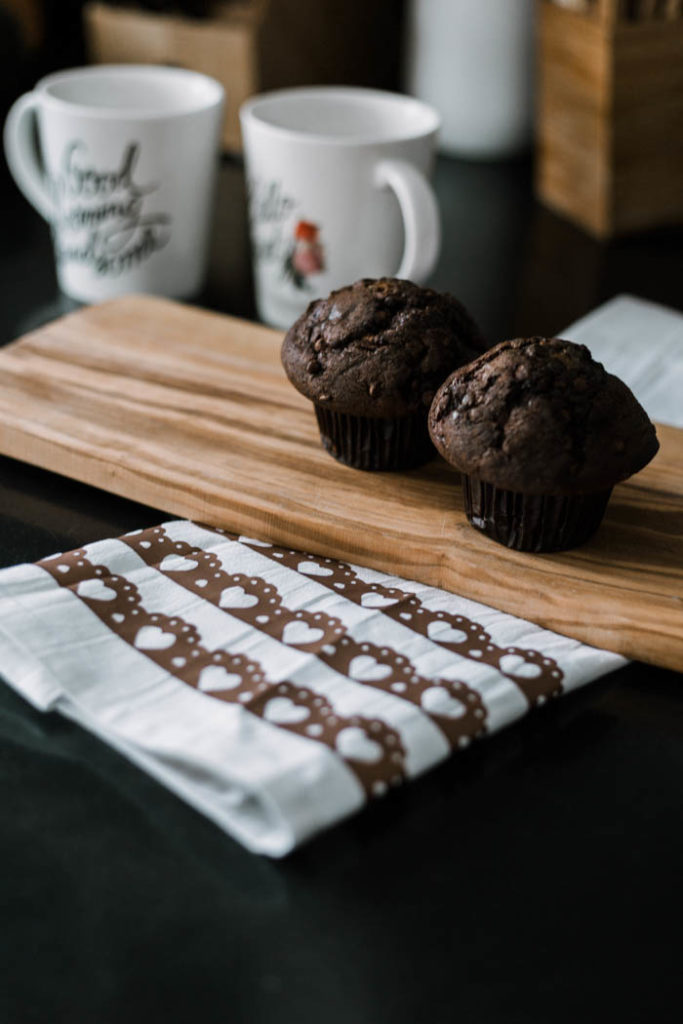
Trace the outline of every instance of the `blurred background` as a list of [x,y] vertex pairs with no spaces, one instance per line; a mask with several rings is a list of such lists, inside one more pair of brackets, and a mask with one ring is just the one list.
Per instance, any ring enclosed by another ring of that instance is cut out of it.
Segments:
[[[246,96],[274,87],[315,83],[356,84],[412,93],[438,107],[443,123],[435,183],[443,216],[444,250],[431,284],[454,293],[468,305],[493,340],[521,333],[553,333],[620,290],[680,306],[683,252],[683,0],[372,0],[116,0],[0,0],[0,101],[3,117],[13,100],[52,70],[94,62],[157,63],[190,67],[217,77],[226,88],[227,103],[210,279],[201,303],[237,315],[254,316],[237,109]],[[70,307],[56,291],[48,228],[13,187],[3,162],[0,201],[5,231],[0,239],[6,324],[16,333],[27,327],[25,280],[31,278],[37,322]]]

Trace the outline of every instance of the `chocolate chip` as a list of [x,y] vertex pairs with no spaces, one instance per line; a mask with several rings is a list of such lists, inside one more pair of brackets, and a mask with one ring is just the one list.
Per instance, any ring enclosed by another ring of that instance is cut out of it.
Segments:
[[450,399],[448,394],[444,392],[440,397],[434,409],[434,414],[437,419],[444,417],[448,412],[450,404]]
[[322,370],[322,366],[317,359],[311,359],[307,365],[307,370],[311,375],[315,375],[319,374]]

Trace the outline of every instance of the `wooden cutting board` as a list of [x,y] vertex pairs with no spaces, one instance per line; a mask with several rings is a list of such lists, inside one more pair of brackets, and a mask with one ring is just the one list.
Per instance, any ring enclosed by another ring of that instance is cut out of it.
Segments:
[[175,514],[440,586],[542,624],[566,635],[662,666],[683,670],[683,431],[660,426],[661,452],[643,472],[615,489],[604,522],[594,539],[576,551],[551,555],[528,555],[504,549],[468,526],[463,513],[457,474],[438,458],[424,469],[398,474],[365,474],[337,464],[320,446],[312,407],[289,385],[279,364],[280,333],[256,325],[151,297],[128,297],[66,316],[0,350],[0,452]]

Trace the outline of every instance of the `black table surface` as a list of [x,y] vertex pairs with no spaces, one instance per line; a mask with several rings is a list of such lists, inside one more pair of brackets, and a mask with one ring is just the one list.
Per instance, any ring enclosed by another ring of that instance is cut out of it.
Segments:
[[[683,676],[635,663],[525,719],[322,836],[280,863],[254,856],[99,741],[56,715],[41,715],[0,684],[1,892],[0,1020],[5,1024],[200,1022],[374,1024],[642,1022],[680,1020],[680,922],[683,909]],[[672,229],[601,245],[534,203],[529,162],[477,166],[440,158],[436,178],[445,229],[444,250],[432,283],[461,297],[493,341],[520,334],[553,334],[616,293],[629,292],[678,307],[683,300],[683,232]],[[164,514],[11,460],[0,457],[0,565],[15,564],[160,521]],[[0,344],[75,306],[57,293],[48,230],[5,178],[0,191]],[[222,163],[209,282],[198,304],[253,318],[242,165],[227,159]]]

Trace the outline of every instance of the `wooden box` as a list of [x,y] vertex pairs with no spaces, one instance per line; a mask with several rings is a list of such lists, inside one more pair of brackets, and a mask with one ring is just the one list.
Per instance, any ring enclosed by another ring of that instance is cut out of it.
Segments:
[[396,0],[376,0],[370,5],[361,0],[254,0],[217,1],[208,20],[144,11],[134,6],[122,7],[99,2],[87,3],[83,12],[88,58],[95,63],[155,63],[182,66],[206,73],[219,80],[226,90],[226,115],[223,140],[225,150],[237,151],[241,148],[238,109],[247,96],[267,89],[306,84],[352,84],[394,89],[399,79],[401,6]]
[[32,50],[38,49],[44,42],[45,36],[45,14],[41,0],[0,0],[0,6],[17,25],[22,43],[27,49]]
[[681,3],[651,4],[614,0],[571,0],[571,9],[555,0],[538,0],[538,79],[536,187],[538,196],[546,204],[600,238],[683,221],[683,12]]

